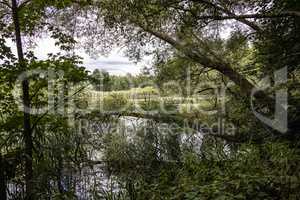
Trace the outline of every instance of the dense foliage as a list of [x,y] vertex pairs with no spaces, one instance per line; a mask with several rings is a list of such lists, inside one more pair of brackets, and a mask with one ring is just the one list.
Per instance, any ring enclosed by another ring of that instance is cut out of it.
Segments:
[[[0,199],[138,199],[300,199],[300,160],[299,127],[300,85],[300,4],[298,0],[255,1],[231,0],[101,0],[97,1],[87,0],[0,0],[0,182]],[[127,56],[136,61],[140,61],[146,56],[152,56],[152,66],[138,75],[125,74],[121,77],[99,69],[92,72],[87,71],[81,58],[76,55],[75,49],[79,47],[94,55],[105,53],[117,46],[125,46]],[[49,39],[53,39],[61,51],[56,54],[50,54],[44,59],[38,59],[33,50],[36,42],[44,35]]]

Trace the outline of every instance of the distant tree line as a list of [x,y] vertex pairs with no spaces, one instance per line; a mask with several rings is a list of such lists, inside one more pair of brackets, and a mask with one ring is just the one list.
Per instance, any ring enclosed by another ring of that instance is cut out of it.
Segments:
[[129,73],[125,75],[113,75],[108,72],[104,70],[95,69],[89,77],[89,81],[93,86],[93,88],[97,91],[113,91],[128,90],[132,88],[142,87],[142,88],[150,85],[153,83],[152,79],[153,79],[151,75],[144,70],[141,74],[137,75],[133,75]]

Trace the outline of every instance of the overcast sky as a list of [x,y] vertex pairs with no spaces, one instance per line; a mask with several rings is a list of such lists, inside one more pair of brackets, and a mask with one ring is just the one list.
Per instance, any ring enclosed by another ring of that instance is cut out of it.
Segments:
[[[87,68],[91,72],[96,69],[102,69],[107,71],[111,74],[118,75],[124,75],[130,73],[133,75],[141,73],[142,68],[151,66],[151,57],[144,58],[141,62],[137,64],[130,60],[122,53],[122,49],[113,49],[111,53],[107,56],[103,56],[99,55],[97,58],[88,55],[83,49],[76,50],[76,55],[77,55],[83,58],[83,66]],[[55,44],[55,40],[49,37],[45,36],[36,41],[37,45],[34,50],[35,56],[39,59],[47,59],[47,54],[52,53],[57,53],[61,51]],[[221,30],[221,38],[225,39],[228,38],[232,29],[230,22],[225,28]],[[11,41],[7,41],[10,47],[12,47],[12,51],[16,54],[16,49],[15,44]]]
[[[136,64],[123,55],[122,49],[113,49],[111,53],[107,56],[101,56],[101,55],[96,58],[90,56],[82,50],[76,50],[76,54],[83,58],[83,64],[89,71],[93,71],[95,69],[103,69],[107,71],[112,74],[119,75],[124,75],[127,73],[136,74],[140,73],[142,68],[145,66],[149,67],[150,63],[150,59],[145,59],[141,62]],[[52,53],[58,53],[60,50],[55,44],[54,40],[48,37],[45,37],[38,40],[36,48],[34,50],[35,56],[39,59],[47,59],[47,54]],[[11,46],[14,53],[16,54],[16,49],[15,44],[10,41],[8,41],[9,46]]]

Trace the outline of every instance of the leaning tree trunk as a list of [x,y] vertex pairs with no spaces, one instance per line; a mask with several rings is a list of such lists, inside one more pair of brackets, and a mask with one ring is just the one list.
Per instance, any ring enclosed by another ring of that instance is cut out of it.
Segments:
[[[146,32],[152,35],[169,44],[188,58],[204,67],[215,70],[219,72],[227,77],[237,85],[239,86],[242,96],[247,98],[251,98],[252,91],[257,87],[252,83],[244,76],[234,69],[232,67],[229,63],[227,63],[221,59],[221,60],[216,57],[212,59],[207,56],[203,55],[200,50],[200,47],[192,45],[186,45],[181,42],[176,40],[169,35],[150,28],[146,25],[135,21],[132,23],[138,26]],[[267,105],[272,108],[273,106],[273,99],[269,97],[266,93],[262,91],[258,91],[254,96],[258,101],[260,103],[264,105],[268,104]]]
[[[22,89],[23,97],[22,97],[24,109],[23,110],[24,114],[23,119],[24,126],[23,135],[25,143],[25,175],[26,193],[26,197],[25,199],[29,200],[33,199],[33,182],[32,180],[33,176],[32,161],[32,151],[33,147],[32,134],[30,119],[30,106],[29,85],[29,81],[26,76],[25,78],[22,82]],[[15,35],[17,50],[19,65],[24,72],[26,72],[26,65],[23,52],[21,34],[18,12],[19,11],[18,6],[16,0],[12,0],[12,12],[15,31]]]

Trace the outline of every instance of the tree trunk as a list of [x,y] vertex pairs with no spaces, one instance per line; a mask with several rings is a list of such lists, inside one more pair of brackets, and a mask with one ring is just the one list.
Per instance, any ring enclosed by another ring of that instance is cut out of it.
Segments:
[[[32,134],[30,119],[30,106],[29,85],[29,81],[25,75],[25,79],[22,82],[22,89],[23,97],[22,97],[24,109],[23,108],[24,115],[23,120],[24,126],[23,135],[25,143],[25,175],[26,193],[26,197],[25,199],[29,200],[33,199],[33,183],[32,178],[33,180],[32,158],[32,151],[33,147]],[[12,0],[12,9],[13,19],[15,31],[15,35],[17,50],[19,64],[21,68],[25,73],[27,68],[25,63],[22,45],[21,32],[20,28],[18,12],[18,8],[16,0]]]
[[57,173],[57,184],[59,193],[62,195],[64,194],[63,179],[62,181],[63,175],[62,176],[63,165],[63,161],[61,156],[61,152],[59,150],[58,154]]
[[3,161],[1,153],[0,154],[0,197],[2,200],[6,200],[7,199],[6,188],[6,179],[5,170],[4,161]]
[[[237,85],[239,85],[242,96],[247,98],[251,98],[252,90],[257,87],[248,80],[241,74],[234,69],[233,69],[231,65],[223,61],[218,59],[217,57],[213,60],[207,56],[203,55],[199,51],[199,47],[191,45],[185,45],[169,36],[168,34],[149,28],[148,26],[138,22],[132,22],[138,26],[145,31],[171,45],[185,56],[195,62],[198,63],[204,67],[216,70],[221,73],[227,77]],[[266,102],[272,107],[274,106],[270,103],[274,101],[269,96],[262,91],[255,93],[255,96],[259,103],[265,104]]]
[[135,194],[135,190],[133,181],[130,179],[128,179],[126,184],[126,188],[129,195],[129,199],[131,200],[135,200],[136,199]]

